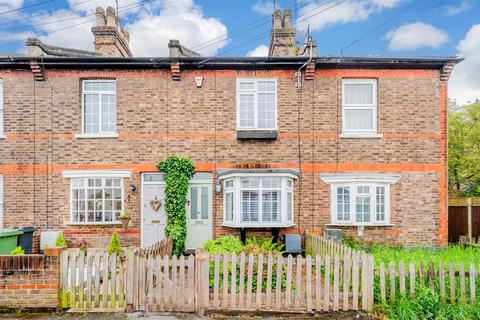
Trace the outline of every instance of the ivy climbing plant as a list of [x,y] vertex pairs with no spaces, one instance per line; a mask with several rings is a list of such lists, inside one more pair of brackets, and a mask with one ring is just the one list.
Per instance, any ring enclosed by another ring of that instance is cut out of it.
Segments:
[[166,235],[172,238],[173,242],[173,253],[178,256],[183,253],[186,236],[186,204],[189,182],[194,174],[195,169],[190,159],[182,156],[170,156],[158,163],[157,168],[165,174],[165,209],[167,218],[167,222],[165,231]]

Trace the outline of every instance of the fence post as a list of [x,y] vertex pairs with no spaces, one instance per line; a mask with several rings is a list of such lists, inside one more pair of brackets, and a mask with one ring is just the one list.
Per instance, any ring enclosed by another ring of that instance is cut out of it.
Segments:
[[468,227],[468,242],[471,243],[472,241],[472,198],[467,198],[467,209]]
[[206,272],[208,265],[206,265],[207,259],[207,253],[202,249],[196,249],[195,252],[195,313],[199,316],[203,316],[205,311],[205,299],[208,299],[208,297],[205,297],[206,288],[204,287],[206,282],[205,280]]

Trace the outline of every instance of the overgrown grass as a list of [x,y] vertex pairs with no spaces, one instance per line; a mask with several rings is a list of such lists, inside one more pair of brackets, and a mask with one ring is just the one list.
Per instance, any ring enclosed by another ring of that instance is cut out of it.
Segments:
[[[455,277],[455,285],[457,289],[454,302],[450,301],[449,297],[450,289],[448,279],[446,279],[446,296],[442,298],[440,294],[438,278],[434,279],[434,290],[428,289],[428,279],[424,278],[424,282],[421,286],[417,276],[415,286],[415,296],[410,296],[408,292],[401,296],[399,290],[399,282],[396,278],[396,297],[392,303],[389,298],[390,279],[386,277],[387,300],[384,304],[380,298],[378,274],[375,278],[375,310],[377,314],[387,319],[403,320],[424,319],[450,319],[455,320],[480,319],[480,304],[479,300],[473,303],[469,299],[470,282],[467,276],[465,285],[467,289],[465,302],[461,300],[459,289],[459,278]],[[466,271],[472,262],[477,267],[480,263],[480,247],[466,247],[458,245],[450,245],[444,248],[399,247],[383,245],[375,245],[368,247],[358,248],[358,244],[351,244],[347,242],[346,244],[366,251],[374,255],[375,267],[378,271],[381,260],[388,266],[389,262],[394,262],[397,268],[400,261],[404,262],[407,268],[409,263],[413,263],[417,265],[422,261],[427,269],[431,261],[437,271],[440,263],[444,264],[447,271],[449,263],[453,263],[458,271],[459,264],[463,263]],[[476,293],[480,291],[480,283],[475,283]],[[406,287],[409,288],[410,278],[406,278]]]
[[458,245],[450,245],[445,248],[424,248],[416,247],[410,248],[406,247],[380,246],[375,245],[364,249],[374,255],[375,265],[377,268],[382,260],[387,264],[392,261],[397,264],[402,261],[406,264],[412,262],[417,264],[422,262],[428,265],[431,261],[437,269],[440,263],[448,264],[449,263],[454,263],[457,267],[459,263],[463,263],[466,268],[472,263],[476,265],[480,264],[480,248],[476,247],[465,247]]

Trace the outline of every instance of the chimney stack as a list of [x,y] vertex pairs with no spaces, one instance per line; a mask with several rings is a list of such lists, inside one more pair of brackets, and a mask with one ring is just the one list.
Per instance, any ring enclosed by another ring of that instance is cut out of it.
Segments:
[[121,27],[120,22],[113,7],[107,7],[106,11],[100,7],[96,7],[96,26],[92,27],[92,32],[94,36],[95,52],[100,55],[110,57],[132,57],[132,54],[129,48],[129,33],[122,28]]
[[295,29],[292,24],[292,13],[290,9],[286,9],[283,14],[279,9],[274,11],[272,18],[272,29],[270,37],[269,54],[270,57],[277,57],[296,56],[295,39]]

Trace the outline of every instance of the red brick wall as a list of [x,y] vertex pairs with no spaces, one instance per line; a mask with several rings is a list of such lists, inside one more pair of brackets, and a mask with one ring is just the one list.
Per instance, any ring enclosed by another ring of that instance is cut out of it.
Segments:
[[[140,172],[156,171],[155,163],[170,154],[188,155],[195,163],[197,171],[214,171],[218,168],[229,168],[245,162],[260,161],[275,167],[300,168],[302,179],[295,184],[295,228],[283,232],[309,229],[320,233],[329,221],[329,187],[318,178],[318,173],[349,172],[380,172],[401,174],[402,178],[392,189],[392,227],[366,228],[364,241],[389,241],[405,244],[440,245],[446,242],[446,82],[440,81],[439,71],[433,70],[316,70],[314,81],[305,81],[301,91],[295,89],[294,70],[245,71],[215,70],[182,71],[181,81],[172,81],[170,72],[158,70],[130,71],[46,70],[47,81],[33,83],[31,72],[0,72],[4,85],[5,140],[0,140],[0,171],[4,176],[4,226],[22,224],[32,224],[43,230],[65,230],[67,240],[75,245],[84,239],[94,245],[104,245],[113,231],[122,231],[117,227],[69,226],[69,181],[60,175],[64,169],[132,169],[131,179],[125,179],[126,186],[133,182],[139,187],[134,194],[125,187],[125,194],[134,213],[130,229],[120,236],[124,244],[140,244]],[[236,139],[236,99],[235,90],[237,77],[276,77],[278,81],[278,118],[279,138],[274,141],[240,141]],[[338,137],[341,130],[341,80],[350,77],[378,78],[378,132],[384,136],[378,139],[345,139]],[[78,139],[73,136],[81,131],[81,78],[113,78],[117,80],[117,131],[120,137],[109,139]],[[222,194],[214,193],[214,234],[239,233],[236,229],[222,228]],[[204,76],[202,88],[195,86],[195,76]]]
[[59,304],[59,298],[58,294],[60,271],[60,264],[59,257],[48,257],[40,256],[42,264],[28,270],[18,270],[18,268],[4,268],[4,259],[20,259],[25,260],[29,258],[28,256],[15,257],[11,257],[0,256],[2,263],[2,270],[0,270],[0,308],[6,309],[41,308],[58,308]]

